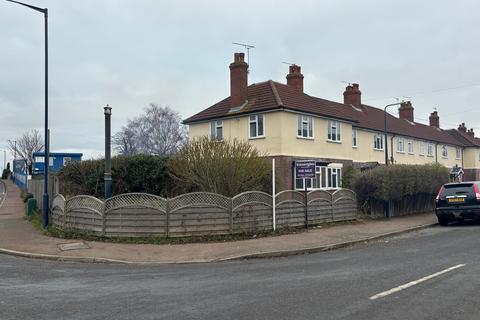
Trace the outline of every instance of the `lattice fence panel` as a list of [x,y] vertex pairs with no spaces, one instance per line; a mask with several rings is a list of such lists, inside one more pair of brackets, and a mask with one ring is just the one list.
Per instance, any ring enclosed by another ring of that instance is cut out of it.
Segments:
[[240,207],[247,204],[260,204],[272,207],[273,199],[272,201],[272,196],[264,192],[256,191],[248,191],[250,192],[245,192],[238,195],[232,198],[232,206],[233,210],[235,210]]
[[346,197],[342,198],[340,198],[335,201],[333,207],[333,221],[339,221],[352,220],[356,219],[357,213],[357,204],[356,200]]
[[201,192],[195,192],[181,195],[171,199],[169,199],[169,207],[170,213],[180,209],[189,207],[202,205],[203,206],[213,206],[225,209],[226,210],[230,210],[231,203],[231,199],[227,197],[217,194],[213,193]]
[[350,199],[354,201],[356,201],[356,195],[354,191],[347,189],[338,189],[340,190],[336,190],[332,195],[332,202],[334,203],[340,199],[345,198]]
[[104,211],[104,202],[92,196],[82,195],[69,198],[66,202],[66,207],[67,213],[72,210],[81,209],[86,209],[97,213],[102,216]]
[[115,196],[108,199],[105,203],[105,212],[108,212],[112,210],[131,207],[138,208],[149,208],[157,210],[165,213],[167,209],[167,200],[161,197],[155,195],[143,193],[129,193]]

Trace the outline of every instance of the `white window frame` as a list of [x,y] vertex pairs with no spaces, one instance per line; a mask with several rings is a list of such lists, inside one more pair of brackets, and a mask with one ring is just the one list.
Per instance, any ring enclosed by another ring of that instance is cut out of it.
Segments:
[[[314,139],[314,120],[312,116],[303,115],[298,113],[297,118],[297,138],[308,139]],[[304,134],[303,126],[305,125],[306,127],[306,135],[302,135]]]
[[430,157],[434,157],[434,150],[433,152],[434,147],[432,143],[428,143],[427,146],[427,156]]
[[[250,115],[249,118],[248,127],[248,131],[249,139],[265,138],[265,115],[263,114],[257,114],[255,115]],[[255,134],[253,137],[251,134],[251,124],[255,124]],[[259,124],[259,120],[261,117],[262,127],[262,131],[260,135]]]
[[414,153],[414,144],[412,140],[407,140],[407,150],[408,154],[413,155]]
[[[342,183],[342,174],[343,166],[340,164],[333,163],[326,166],[316,165],[315,170],[316,174],[316,178],[301,178],[297,179],[295,175],[294,179],[295,183],[294,189],[301,191],[306,189],[304,184],[307,180],[307,190],[337,189],[341,189]],[[332,180],[332,177],[335,177],[335,181]]]
[[332,120],[328,120],[327,129],[328,130],[327,135],[327,141],[332,142],[336,142],[340,143],[341,141],[341,123],[338,121]]
[[405,139],[400,137],[397,138],[396,148],[396,152],[399,153],[405,153]]
[[[210,123],[211,125],[211,139],[219,140],[223,140],[223,120],[215,120]],[[218,134],[218,130],[221,130],[221,136],[219,139]]]
[[[374,137],[373,149],[376,150],[384,150],[384,135],[382,134],[375,134]],[[381,144],[380,149],[378,145],[378,144]]]
[[447,159],[448,159],[448,146],[446,145],[442,145],[442,158]]
[[357,148],[358,146],[357,128],[353,128],[352,126],[352,146],[353,148]]
[[419,142],[419,155],[421,156],[425,156],[425,143],[423,142]]
[[456,147],[456,159],[459,160],[461,159],[462,153],[462,149],[460,147]]

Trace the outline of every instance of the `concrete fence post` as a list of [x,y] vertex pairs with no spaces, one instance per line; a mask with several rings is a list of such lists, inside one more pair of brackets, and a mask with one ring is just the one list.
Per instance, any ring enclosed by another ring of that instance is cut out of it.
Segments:
[[230,234],[233,234],[233,198],[230,198],[229,209],[229,230]]
[[170,229],[170,199],[168,198],[166,198],[166,208],[165,212],[166,216],[166,235],[167,239],[169,237]]
[[106,201],[104,201],[104,203],[102,213],[102,229],[101,233],[103,237],[104,236],[106,235]]

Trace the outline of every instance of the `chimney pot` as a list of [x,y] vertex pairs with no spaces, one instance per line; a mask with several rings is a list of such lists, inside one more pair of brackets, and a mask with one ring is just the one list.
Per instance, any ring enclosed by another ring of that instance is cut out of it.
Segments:
[[474,138],[475,137],[473,128],[469,128],[471,129],[467,131],[467,133],[470,137]]
[[464,133],[468,132],[467,131],[467,127],[466,129],[465,123],[461,123],[458,128],[458,130]]
[[304,77],[302,73],[301,72],[301,67],[297,65],[294,64],[289,66],[289,73],[286,77],[287,81],[287,85],[292,87],[296,89],[298,91],[303,93],[303,81]]
[[414,122],[414,109],[410,101],[404,101],[406,102],[402,102],[399,109],[399,118],[407,120],[411,122]]
[[243,104],[247,100],[248,90],[248,64],[244,60],[244,53],[234,53],[234,62],[231,63],[229,67],[230,69],[230,80],[231,84],[230,87],[231,91],[230,100],[230,107],[237,107]]
[[344,104],[348,105],[352,105],[358,108],[361,107],[361,92],[359,88],[359,84],[355,83],[351,84],[353,85],[348,85],[345,89],[344,94],[343,92],[344,98]]

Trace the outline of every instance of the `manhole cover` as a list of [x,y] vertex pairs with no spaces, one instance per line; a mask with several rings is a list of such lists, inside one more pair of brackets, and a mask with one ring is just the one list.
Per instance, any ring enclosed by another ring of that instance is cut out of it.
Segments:
[[90,247],[84,242],[76,242],[74,243],[67,243],[59,244],[57,245],[60,250],[63,251],[74,250],[85,249],[89,249]]

